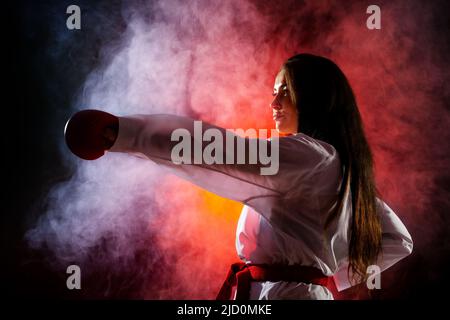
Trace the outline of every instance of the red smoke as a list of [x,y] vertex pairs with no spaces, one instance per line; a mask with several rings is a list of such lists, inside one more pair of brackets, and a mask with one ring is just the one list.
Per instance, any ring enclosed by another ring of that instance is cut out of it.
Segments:
[[[369,30],[366,26],[366,5],[334,3],[327,1],[302,4],[295,2],[263,6],[255,2],[264,18],[258,17],[255,21],[261,21],[260,29],[265,33],[266,41],[257,53],[259,63],[254,70],[244,70],[259,79],[265,84],[257,100],[250,95],[240,97],[230,116],[223,120],[219,115],[213,116],[214,122],[225,127],[245,127],[268,128],[272,126],[268,119],[270,98],[269,94],[274,77],[283,61],[291,55],[301,52],[310,52],[329,57],[339,65],[347,76],[355,92],[375,158],[377,183],[382,198],[392,206],[410,229],[416,241],[416,251],[422,250],[433,237],[422,239],[419,235],[427,231],[416,229],[421,225],[435,223],[434,217],[427,216],[428,193],[435,189],[434,181],[437,170],[446,170],[446,163],[439,158],[440,151],[433,143],[430,150],[429,141],[449,141],[445,126],[449,124],[448,114],[439,111],[444,107],[439,96],[432,94],[434,87],[442,83],[444,72],[430,50],[433,44],[423,28],[430,23],[431,16],[420,12],[415,4],[381,2],[382,30]],[[181,290],[160,296],[163,298],[211,298],[223,279],[228,265],[234,258],[234,231],[239,207],[215,196],[180,182],[173,182],[169,190],[176,189],[175,185],[180,186],[191,195],[172,193],[174,203],[181,203],[185,210],[171,210],[170,221],[179,221],[176,225],[168,228],[182,228],[176,242],[170,237],[160,244],[178,253],[174,254],[183,257],[181,267],[177,269]],[[230,80],[226,70],[217,70],[216,77],[224,77],[228,80],[225,85],[219,88],[223,96],[235,96],[236,88],[247,84],[238,78]],[[207,104],[195,104],[196,109],[209,121],[211,112]],[[220,210],[220,216],[215,216],[209,206],[201,200],[206,200]],[[244,25],[238,25],[236,30],[242,34],[247,32]],[[222,39],[227,40],[227,30],[223,31]],[[216,106],[220,106],[220,100],[214,100]],[[191,256],[185,257],[185,251],[191,252]],[[211,59],[220,59],[220,53]],[[430,48],[421,47],[425,42]],[[205,278],[208,286],[204,288]]]

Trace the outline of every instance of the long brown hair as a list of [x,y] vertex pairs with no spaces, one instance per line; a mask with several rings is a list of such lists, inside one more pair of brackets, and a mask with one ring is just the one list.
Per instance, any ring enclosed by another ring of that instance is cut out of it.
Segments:
[[373,157],[364,132],[362,120],[357,106],[355,96],[347,79],[337,65],[328,59],[310,54],[299,54],[288,59],[282,67],[293,104],[297,107],[299,118],[299,126],[298,131],[312,137],[326,142],[334,146],[339,154],[344,174],[336,210],[326,218],[325,227],[326,229],[341,211],[346,193],[351,190],[352,213],[351,232],[348,251],[349,259],[349,272],[352,272],[353,279],[365,279],[367,267],[376,262],[377,257],[381,250],[381,222],[376,210],[376,190],[373,172]]

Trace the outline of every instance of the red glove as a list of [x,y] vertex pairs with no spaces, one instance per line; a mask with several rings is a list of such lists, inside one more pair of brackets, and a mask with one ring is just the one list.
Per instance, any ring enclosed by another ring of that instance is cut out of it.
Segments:
[[75,114],[67,121],[64,132],[66,144],[73,153],[79,157],[86,160],[94,160],[104,155],[105,151],[111,148],[117,137],[119,125],[119,121],[117,117],[109,113],[97,110],[83,110]]

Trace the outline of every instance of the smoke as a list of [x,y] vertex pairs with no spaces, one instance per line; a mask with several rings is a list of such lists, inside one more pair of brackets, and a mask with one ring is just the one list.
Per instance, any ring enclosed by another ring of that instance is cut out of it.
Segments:
[[[170,113],[190,116],[228,128],[271,128],[269,104],[274,76],[285,59],[298,52],[310,52],[327,56],[338,63],[354,88],[375,158],[378,186],[384,199],[394,208],[412,233],[418,254],[433,257],[448,250],[448,237],[443,247],[431,247],[446,222],[441,210],[449,207],[447,166],[449,154],[448,143],[442,146],[441,141],[449,141],[450,118],[444,99],[449,94],[444,85],[449,79],[445,56],[439,53],[443,45],[433,33],[437,8],[427,3],[378,1],[382,11],[382,30],[368,30],[365,25],[367,4],[358,2],[306,1],[197,1],[165,0],[152,2],[127,1],[109,8],[106,4],[89,11],[81,30],[112,39],[103,41],[98,59],[100,63],[90,71],[72,105],[72,112],[88,108],[100,109],[119,115],[142,113]],[[105,296],[120,294],[152,299],[208,299],[214,297],[230,263],[237,259],[234,249],[234,231],[240,205],[208,193],[165,173],[153,163],[127,155],[111,154],[92,162],[74,160],[62,144],[64,159],[77,169],[70,180],[56,185],[48,195],[46,211],[26,236],[33,248],[48,248],[58,269],[72,263],[80,264],[93,279],[102,270],[109,274],[133,274],[135,292],[104,292]],[[110,281],[109,286],[125,286],[122,282],[118,284]],[[117,26],[110,21],[121,21]],[[70,45],[63,40],[61,46]]]

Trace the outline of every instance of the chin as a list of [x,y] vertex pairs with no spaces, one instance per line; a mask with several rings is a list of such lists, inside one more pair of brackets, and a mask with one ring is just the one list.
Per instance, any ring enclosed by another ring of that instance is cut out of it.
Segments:
[[276,123],[276,130],[281,133],[286,133],[286,129],[287,129],[285,125],[282,124],[284,123]]
[[290,135],[295,133],[295,131],[287,127],[282,125],[283,124],[276,124],[276,130],[277,130],[279,134],[284,135]]

